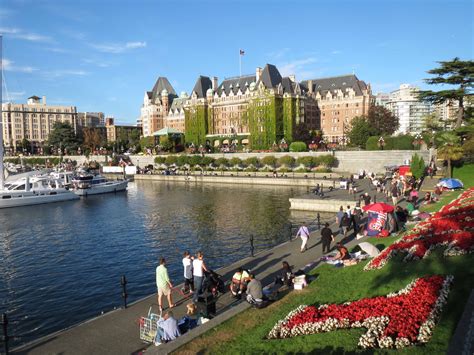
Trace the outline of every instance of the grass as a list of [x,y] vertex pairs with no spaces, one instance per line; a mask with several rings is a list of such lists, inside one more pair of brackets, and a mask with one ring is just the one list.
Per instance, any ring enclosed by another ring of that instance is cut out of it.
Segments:
[[[444,258],[441,247],[422,261],[402,262],[402,257],[394,258],[382,269],[367,272],[362,270],[366,262],[354,266],[339,269],[326,264],[315,269],[310,273],[318,277],[305,290],[291,292],[279,301],[262,310],[250,309],[229,320],[179,349],[176,353],[183,354],[199,353],[214,354],[236,354],[287,353],[291,354],[308,353],[328,353],[332,354],[347,353],[393,353],[438,354],[445,353],[473,286],[474,274],[474,254]],[[378,349],[365,352],[357,347],[359,337],[364,333],[365,329],[338,330],[331,332],[277,340],[266,340],[265,337],[277,321],[283,318],[292,310],[302,304],[341,303],[367,297],[372,297],[400,290],[415,278],[434,274],[454,274],[454,283],[448,298],[448,304],[444,307],[441,318],[429,343],[424,345],[408,347],[402,350],[384,350]],[[370,240],[380,249],[394,242],[398,237]]]
[[453,171],[453,177],[461,180],[466,188],[469,188],[474,186],[474,164],[464,164],[463,166],[459,167],[455,167]]

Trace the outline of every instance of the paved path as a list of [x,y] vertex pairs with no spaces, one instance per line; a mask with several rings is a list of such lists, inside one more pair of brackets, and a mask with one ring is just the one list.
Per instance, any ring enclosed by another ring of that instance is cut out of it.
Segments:
[[[150,306],[157,308],[155,295],[154,295],[132,304],[129,308],[117,310],[86,322],[67,330],[58,332],[16,349],[13,353],[20,354],[132,354],[148,347],[139,340],[139,328],[137,322],[140,316],[146,315]],[[319,231],[312,233],[308,244],[309,250],[304,253],[300,253],[300,240],[294,240],[278,246],[270,250],[261,252],[254,257],[250,257],[218,270],[225,280],[230,280],[236,269],[242,265],[254,272],[264,285],[270,284],[281,268],[281,262],[287,260],[296,270],[302,268],[310,269],[317,265],[317,261],[322,254]],[[217,314],[235,306],[242,307],[242,305],[236,305],[229,292],[220,297],[217,303]],[[190,301],[176,294],[175,299],[179,305],[174,309],[175,317],[182,317],[185,313],[185,305]],[[165,352],[164,345],[157,347],[151,346],[150,350],[156,351],[163,346],[159,353]],[[341,236],[337,236],[336,241],[341,240]]]

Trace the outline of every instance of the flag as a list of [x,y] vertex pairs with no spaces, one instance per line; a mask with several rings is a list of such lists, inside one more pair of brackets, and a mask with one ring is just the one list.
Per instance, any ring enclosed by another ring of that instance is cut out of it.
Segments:
[[240,54],[242,57],[245,53],[245,51],[241,49],[240,50]]

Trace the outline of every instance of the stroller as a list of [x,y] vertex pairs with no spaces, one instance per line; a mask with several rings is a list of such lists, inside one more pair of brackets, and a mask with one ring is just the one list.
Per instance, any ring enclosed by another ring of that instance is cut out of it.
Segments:
[[222,281],[222,276],[211,270],[208,271],[210,272],[205,272],[205,275],[202,286],[203,293],[212,294],[215,298],[219,293],[224,294],[226,291],[225,284],[223,280]]

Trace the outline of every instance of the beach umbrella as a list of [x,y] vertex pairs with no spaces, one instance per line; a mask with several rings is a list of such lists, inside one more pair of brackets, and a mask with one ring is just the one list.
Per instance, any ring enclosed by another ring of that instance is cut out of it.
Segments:
[[380,253],[380,252],[377,247],[370,243],[366,242],[363,242],[359,244],[359,246],[361,249],[372,257],[375,257],[379,255]]
[[447,178],[445,179],[441,179],[438,185],[446,188],[451,189],[463,188],[463,184],[460,180],[451,178]]
[[377,203],[371,204],[363,207],[361,208],[365,211],[369,211],[383,213],[389,213],[394,211],[394,207],[385,203],[379,202],[381,203]]

